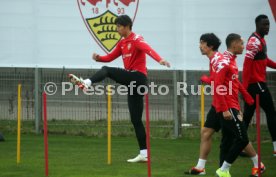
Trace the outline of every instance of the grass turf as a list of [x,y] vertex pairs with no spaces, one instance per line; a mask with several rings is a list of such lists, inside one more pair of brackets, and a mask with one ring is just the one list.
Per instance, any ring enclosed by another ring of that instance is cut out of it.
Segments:
[[[112,164],[107,166],[107,155],[106,138],[102,137],[101,138],[82,136],[60,135],[55,135],[51,134],[49,137],[49,176],[52,177],[147,177],[147,163],[131,164],[126,162],[126,159],[133,157],[138,154],[137,143],[134,137],[112,137]],[[0,142],[0,177],[44,177],[44,158],[43,135],[22,134],[21,149],[21,160],[20,164],[16,165],[16,134],[5,134],[6,142]],[[152,177],[181,177],[186,176],[182,173],[196,164],[198,158],[199,146],[199,140],[181,139],[151,139],[152,165]],[[262,159],[268,169],[262,177],[276,177],[276,172],[274,171],[276,158],[272,156],[272,147],[271,143],[267,141],[262,143]],[[238,158],[230,170],[233,177],[241,177],[248,176],[251,171],[252,163],[250,159],[246,158]],[[206,177],[213,176],[218,166],[219,140],[214,140],[213,147],[207,163],[207,173]]]

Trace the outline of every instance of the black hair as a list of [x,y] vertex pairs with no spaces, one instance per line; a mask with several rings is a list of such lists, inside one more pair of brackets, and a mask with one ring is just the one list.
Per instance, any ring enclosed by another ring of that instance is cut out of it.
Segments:
[[117,17],[115,21],[116,26],[117,25],[121,25],[125,27],[125,26],[129,26],[131,31],[133,23],[131,19],[128,15],[121,15]]
[[212,46],[213,51],[217,51],[219,47],[221,44],[221,42],[219,38],[213,33],[204,33],[206,34],[202,34],[200,38],[200,41],[202,41],[206,42],[208,47],[211,47]]
[[230,47],[232,43],[233,42],[237,40],[240,40],[241,38],[242,37],[238,34],[232,33],[228,35],[226,39],[226,44],[227,48],[231,48]]
[[255,19],[255,21],[256,27],[258,23],[263,19],[268,19],[268,16],[263,14],[260,14],[262,15],[258,15]]

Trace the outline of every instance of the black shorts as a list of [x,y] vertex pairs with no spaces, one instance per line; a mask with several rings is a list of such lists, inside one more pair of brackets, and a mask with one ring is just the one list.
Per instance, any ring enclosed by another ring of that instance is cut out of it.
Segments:
[[214,106],[211,106],[211,107],[207,115],[206,120],[204,126],[204,127],[208,128],[212,128],[213,129],[217,132],[221,129],[221,126],[219,117],[218,117],[215,109]]

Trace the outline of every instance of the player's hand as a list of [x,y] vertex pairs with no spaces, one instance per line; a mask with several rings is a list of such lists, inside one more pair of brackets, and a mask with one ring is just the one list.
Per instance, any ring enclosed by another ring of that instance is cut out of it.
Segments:
[[165,60],[161,60],[159,63],[162,65],[167,66],[169,68],[170,67],[170,63]]
[[201,81],[202,82],[208,84],[210,83],[210,80],[208,76],[206,75],[202,75],[200,79]]
[[225,120],[231,120],[232,119],[232,115],[231,115],[230,111],[226,110],[228,111],[223,112],[223,116]]
[[92,58],[94,59],[92,60],[99,61],[100,59],[100,58],[99,54],[93,53]]
[[239,114],[242,115],[243,115],[243,113],[240,109]]
[[237,116],[237,117],[242,123],[243,119],[243,114],[241,110],[240,110],[238,115]]
[[249,105],[250,105],[250,106],[254,104],[254,100],[251,95],[246,96],[248,97],[244,97],[245,102]]

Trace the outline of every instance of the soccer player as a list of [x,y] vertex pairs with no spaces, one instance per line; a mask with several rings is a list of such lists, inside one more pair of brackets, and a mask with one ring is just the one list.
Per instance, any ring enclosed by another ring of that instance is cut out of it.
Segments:
[[[220,150],[220,163],[221,167],[215,172],[218,177],[229,177],[231,176],[229,171],[231,166],[234,162],[240,153],[249,143],[248,137],[244,123],[240,111],[240,107],[238,95],[240,84],[238,77],[238,69],[236,63],[236,55],[242,54],[244,48],[242,39],[240,35],[232,33],[228,35],[226,39],[227,51],[224,52],[224,59],[218,62],[216,66],[215,89],[215,94],[216,110],[221,123],[222,135]],[[252,100],[251,105],[255,101],[251,98]]]
[[135,158],[127,160],[127,162],[147,162],[146,132],[142,121],[143,105],[144,105],[143,98],[144,95],[140,93],[137,89],[140,86],[146,86],[147,84],[146,54],[147,54],[157,61],[160,64],[165,66],[170,67],[170,65],[167,61],[162,58],[144,41],[143,37],[132,32],[132,21],[130,17],[126,15],[122,15],[117,17],[115,21],[117,28],[118,33],[123,37],[118,43],[113,51],[109,54],[104,56],[94,53],[92,57],[95,61],[100,62],[110,62],[114,60],[120,56],[122,56],[123,61],[125,69],[104,66],[90,78],[84,80],[79,78],[72,74],[70,76],[73,83],[77,85],[81,88],[88,88],[91,84],[99,82],[103,80],[108,77],[120,84],[128,86],[133,83],[136,87],[132,90],[133,94],[129,89],[128,96],[128,105],[132,124],[133,124],[138,142],[140,150],[139,154]]
[[[208,155],[211,152],[212,136],[214,133],[219,131],[221,127],[220,124],[220,119],[216,115],[215,105],[215,101],[213,98],[212,104],[207,116],[204,126],[201,131],[200,155],[196,166],[191,168],[189,171],[185,172],[185,174],[198,175],[206,175],[205,167]],[[207,84],[211,84],[214,79],[216,74],[217,64],[220,60],[223,60],[223,55],[217,51],[221,43],[219,38],[213,33],[205,33],[200,38],[200,49],[201,53],[209,58],[210,62],[210,77],[202,74],[201,81]],[[253,163],[252,173],[257,169],[258,165],[258,158],[256,153],[252,145],[249,143],[245,150],[251,159]],[[243,87],[239,81],[239,90],[242,94],[245,100],[248,104],[252,104],[253,102],[252,98],[248,93]]]
[[[191,168],[188,172],[185,172],[185,174],[200,175],[204,175],[206,174],[205,170],[205,166],[209,152],[211,151],[212,135],[220,130],[220,122],[218,118],[216,117],[216,113],[214,99],[213,99],[211,107],[207,115],[207,117],[204,126],[201,131],[201,135],[200,152],[198,162],[196,166]],[[200,36],[200,45],[199,47],[202,54],[207,56],[210,62],[209,63],[210,67],[209,68],[210,73],[210,77],[203,75],[201,77],[201,81],[205,83],[209,84],[214,80],[215,74],[215,70],[214,66],[217,62],[223,58],[222,54],[218,52],[218,49],[221,43],[220,39],[213,33],[206,33]]]
[[[272,61],[267,55],[267,51],[266,42],[264,38],[265,35],[268,35],[269,31],[270,23],[268,17],[265,15],[260,15],[255,18],[256,30],[249,38],[246,48],[246,53],[244,62],[243,67],[242,81],[244,86],[253,98],[256,99],[256,95],[259,94],[260,96],[260,105],[266,114],[267,124],[272,139],[274,150],[273,155],[276,156],[276,114],[274,105],[272,97],[266,83],[266,67],[268,67],[276,69],[276,62]],[[245,103],[244,109],[244,113],[243,115],[246,127],[248,128],[254,113],[256,105],[249,105]]]

